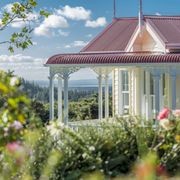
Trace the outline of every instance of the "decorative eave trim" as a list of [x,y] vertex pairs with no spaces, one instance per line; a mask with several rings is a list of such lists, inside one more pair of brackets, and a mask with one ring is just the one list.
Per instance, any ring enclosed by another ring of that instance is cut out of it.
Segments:
[[137,24],[137,26],[129,41],[125,49],[125,52],[130,52],[130,50],[132,47],[139,34],[139,27]]

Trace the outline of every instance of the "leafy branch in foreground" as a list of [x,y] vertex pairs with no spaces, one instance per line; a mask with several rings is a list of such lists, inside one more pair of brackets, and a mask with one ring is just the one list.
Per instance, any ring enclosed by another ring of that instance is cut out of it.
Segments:
[[10,52],[14,52],[14,48],[19,48],[23,50],[27,48],[31,45],[33,45],[31,38],[31,34],[33,30],[34,23],[40,22],[43,18],[49,17],[49,13],[41,9],[38,13],[34,11],[38,4],[37,5],[37,0],[23,0],[20,2],[16,2],[11,5],[10,4],[10,8],[6,8],[2,14],[0,18],[0,31],[4,31],[5,30],[11,25],[12,25],[16,23],[21,23],[22,28],[17,32],[15,32],[11,35],[9,39],[4,41],[0,42],[0,46],[2,44],[7,44],[9,45],[8,49]]

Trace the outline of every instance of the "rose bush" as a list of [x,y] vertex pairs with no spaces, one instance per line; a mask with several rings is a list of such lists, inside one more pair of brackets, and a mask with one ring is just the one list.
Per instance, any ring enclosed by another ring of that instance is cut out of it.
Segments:
[[159,126],[158,134],[157,143],[155,147],[157,152],[160,159],[160,164],[167,170],[168,174],[174,175],[175,174],[180,171],[180,143],[179,139],[180,135],[180,110],[171,111],[170,109],[165,108],[159,113],[158,117],[160,128]]

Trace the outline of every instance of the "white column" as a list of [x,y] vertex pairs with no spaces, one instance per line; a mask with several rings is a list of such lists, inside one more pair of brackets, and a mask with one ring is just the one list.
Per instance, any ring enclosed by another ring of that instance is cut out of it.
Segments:
[[160,100],[160,111],[163,107],[163,98],[164,100],[163,93],[163,75],[161,75],[160,78],[159,86]]
[[68,123],[68,85],[69,75],[65,74],[64,76],[63,74],[64,84],[64,124],[67,125]]
[[49,78],[50,83],[49,86],[49,97],[50,111],[50,120],[54,120],[54,80],[53,82],[54,78],[55,77],[51,76]]
[[146,73],[145,84],[146,98],[146,103],[145,101],[146,105],[146,120],[149,120],[151,115],[150,112],[151,114],[151,105],[150,100],[151,102],[150,91],[150,74],[147,70]]
[[141,116],[144,117],[145,117],[145,105],[144,90],[145,89],[144,86],[145,85],[144,78],[144,69],[141,69],[140,72],[140,78],[141,76],[140,81],[140,88],[141,90],[140,95],[141,103],[140,101],[141,105],[140,104],[141,111]]
[[98,116],[99,120],[102,120],[103,115],[103,111],[101,110],[103,110],[102,95],[102,76],[101,73],[98,77],[99,90],[98,95]]
[[159,113],[160,109],[160,91],[159,87],[160,81],[160,74],[154,74],[153,77],[154,82],[154,86],[155,100],[155,115],[157,115]]
[[142,79],[143,77],[141,73],[141,69],[140,68],[136,68],[135,75],[135,89],[134,87],[135,95],[135,106],[136,112],[135,110],[135,115],[140,116],[142,112],[141,104],[142,100],[142,93],[143,89],[141,83],[142,85],[143,79]]
[[109,81],[109,77],[107,74],[105,77],[105,118],[108,119],[109,117],[109,84],[108,79]]
[[62,121],[62,79],[60,75],[58,77],[58,119],[61,123]]
[[133,77],[132,70],[131,68],[128,72],[129,76],[129,112],[132,116],[133,114],[133,106],[134,108],[133,101],[134,103],[133,96],[134,95],[133,88]]
[[172,110],[176,110],[176,73],[172,73],[174,74],[171,74],[171,86],[172,92],[171,90],[172,94]]
[[131,92],[130,90],[131,98],[131,115],[133,115],[134,116],[136,112],[136,103],[135,105],[136,99],[136,93],[135,86],[136,84],[135,79],[136,73],[135,75],[135,71],[133,68],[131,71]]
[[118,82],[119,80],[118,85],[119,85],[118,89],[119,93],[118,92],[119,96],[118,94],[119,99],[118,101],[119,103],[118,107],[119,105],[119,113],[118,111],[119,115],[123,115],[124,111],[123,106],[123,97],[122,90],[123,92],[122,81],[122,70],[119,70],[119,75]]
[[170,73],[168,73],[167,76],[167,103],[169,108],[172,108],[172,87],[171,89],[172,85]]

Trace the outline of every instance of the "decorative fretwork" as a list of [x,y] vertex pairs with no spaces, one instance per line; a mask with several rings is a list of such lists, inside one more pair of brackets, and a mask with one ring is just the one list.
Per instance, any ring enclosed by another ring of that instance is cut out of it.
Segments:
[[96,67],[92,68],[93,70],[96,74],[105,76],[111,73],[114,69],[114,67]]
[[81,67],[50,67],[50,76],[53,77],[57,74],[62,78],[64,79],[64,77],[68,77],[75,72],[76,72],[81,69],[79,68]]

